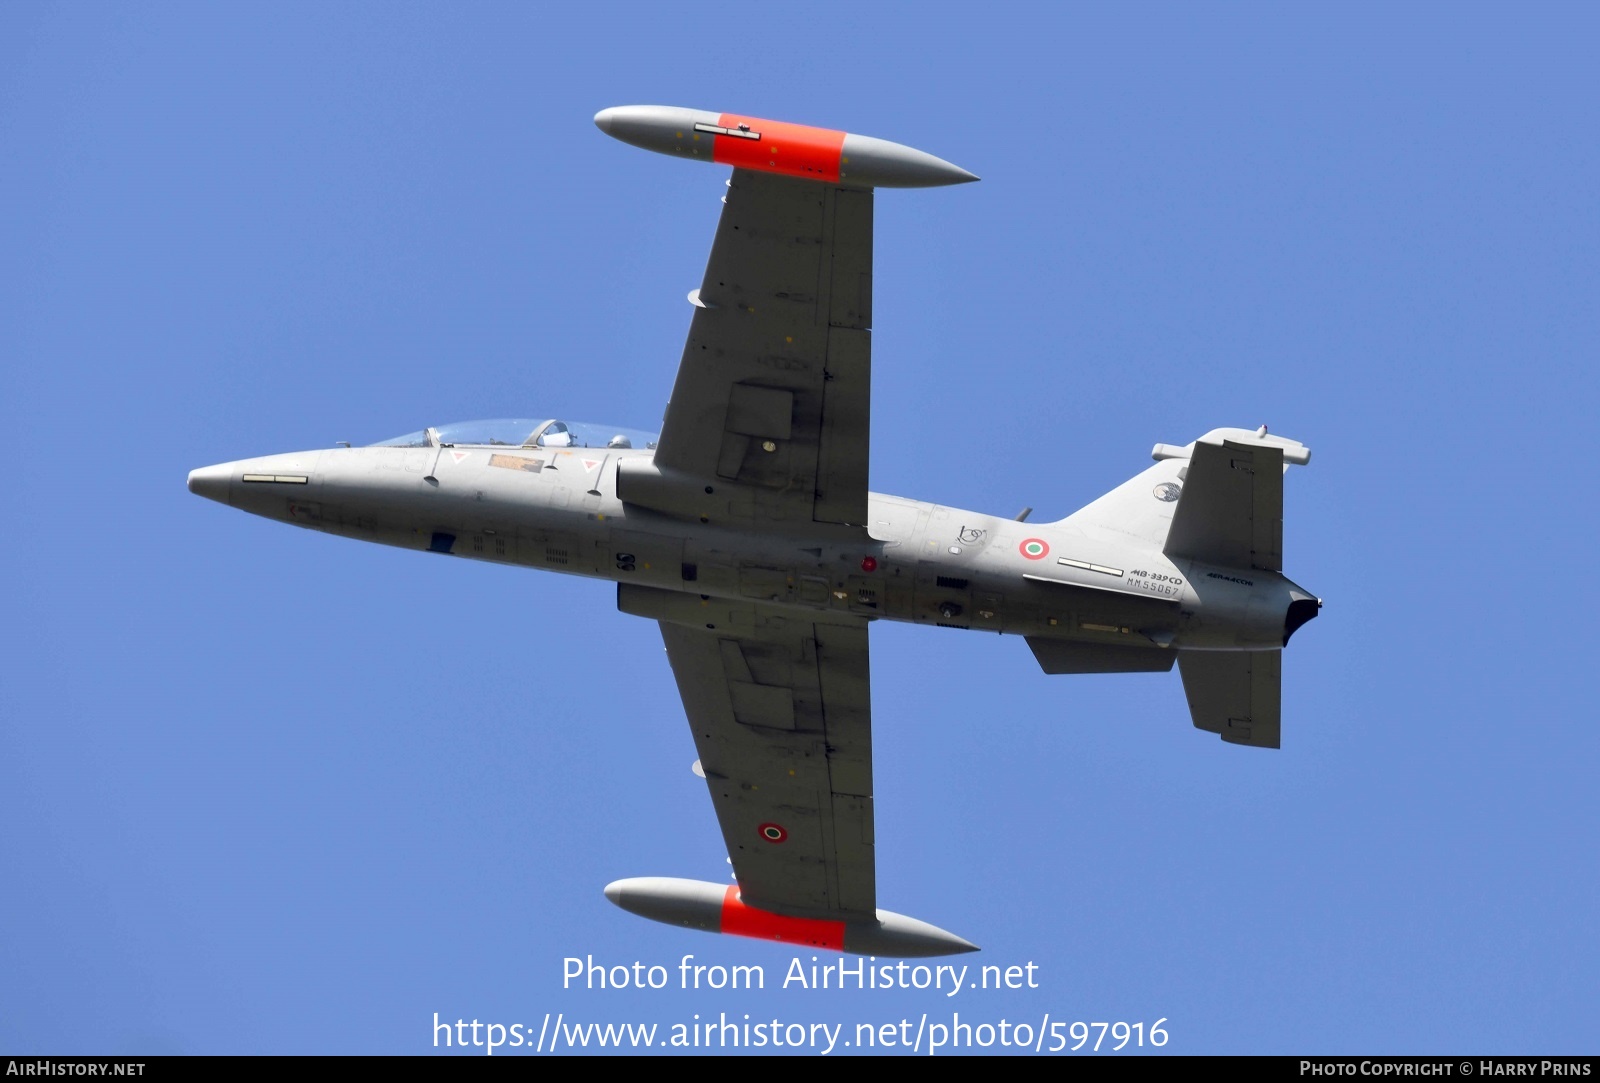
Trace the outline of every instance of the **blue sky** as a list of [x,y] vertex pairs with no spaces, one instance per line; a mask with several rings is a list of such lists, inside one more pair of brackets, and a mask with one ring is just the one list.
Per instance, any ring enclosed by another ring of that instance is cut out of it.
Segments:
[[[677,1023],[720,1016],[855,1024],[944,1019],[1165,1022],[1171,1052],[1593,1052],[1597,1040],[1593,559],[1600,226],[1593,7],[1578,5],[1033,6],[755,5],[11,5],[0,19],[0,393],[11,434],[0,669],[0,1050],[26,1053],[431,1052],[433,1019]],[[1233,749],[1190,727],[1177,674],[1047,679],[1020,641],[922,628],[876,626],[873,664],[880,903],[980,942],[976,964],[1037,965],[1039,989],[938,993],[777,989],[794,950],[645,923],[608,905],[600,888],[621,875],[726,878],[724,854],[656,628],[616,612],[609,585],[360,545],[243,516],[185,492],[191,467],[478,417],[559,415],[648,429],[659,423],[716,218],[723,172],[631,150],[591,127],[595,110],[631,102],[686,105],[844,128],[924,148],[985,178],[961,189],[880,193],[876,207],[873,488],[1000,515],[1063,516],[1147,465],[1150,445],[1263,422],[1315,451],[1287,480],[1286,571],[1328,601],[1285,656],[1283,751]],[[685,953],[704,964],[765,966],[761,992],[563,990],[564,957],[675,967]]]

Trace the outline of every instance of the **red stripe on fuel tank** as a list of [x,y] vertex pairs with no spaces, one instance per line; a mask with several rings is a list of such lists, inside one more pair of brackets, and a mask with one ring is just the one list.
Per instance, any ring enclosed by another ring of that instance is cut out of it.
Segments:
[[737,885],[728,887],[722,907],[720,931],[725,934],[826,948],[843,951],[845,923],[841,921],[789,917],[751,907],[742,903]]
[[741,168],[830,182],[839,181],[845,132],[724,113],[719,120],[719,126],[735,130],[742,124],[761,136],[760,140],[721,135],[714,136],[713,161]]

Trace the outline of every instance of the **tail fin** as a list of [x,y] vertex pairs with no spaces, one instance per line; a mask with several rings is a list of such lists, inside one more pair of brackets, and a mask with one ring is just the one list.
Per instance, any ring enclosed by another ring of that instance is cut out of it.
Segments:
[[1194,723],[1197,728],[1219,734],[1228,743],[1279,749],[1281,724],[1281,650],[1240,652],[1178,651],[1178,665]]
[[1061,521],[1109,543],[1139,542],[1158,550],[1168,535],[1180,489],[1179,474],[1186,464],[1182,461],[1160,461]]
[[1137,540],[1163,547],[1168,556],[1232,567],[1281,571],[1282,477],[1288,465],[1309,463],[1310,451],[1300,442],[1266,434],[1264,427],[1256,431],[1227,428],[1213,430],[1185,447],[1157,444],[1151,452],[1158,463],[1063,520],[1088,531],[1107,535],[1109,540]]

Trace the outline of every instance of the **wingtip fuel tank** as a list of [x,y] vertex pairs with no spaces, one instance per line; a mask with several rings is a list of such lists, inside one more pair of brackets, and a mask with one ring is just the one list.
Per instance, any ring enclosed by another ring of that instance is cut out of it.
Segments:
[[928,957],[972,952],[980,949],[967,940],[925,922],[883,910],[876,910],[876,920],[850,921],[785,916],[750,906],[742,901],[737,886],[670,877],[637,877],[614,881],[605,888],[605,896],[621,909],[656,921],[700,930],[860,954],[899,957]]
[[938,157],[905,145],[846,132],[741,115],[667,106],[638,105],[607,108],[597,113],[593,121],[600,130],[625,143],[666,154],[759,171],[857,187],[933,187],[978,181],[979,177]]

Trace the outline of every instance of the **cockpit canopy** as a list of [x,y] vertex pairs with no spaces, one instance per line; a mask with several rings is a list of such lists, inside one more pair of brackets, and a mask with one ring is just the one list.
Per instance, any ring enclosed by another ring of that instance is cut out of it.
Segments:
[[475,446],[615,448],[655,449],[659,434],[597,424],[549,419],[512,418],[469,421],[434,427],[379,442],[372,447],[404,447]]

